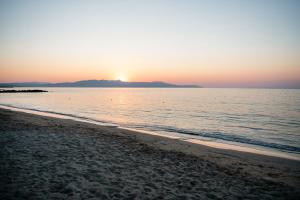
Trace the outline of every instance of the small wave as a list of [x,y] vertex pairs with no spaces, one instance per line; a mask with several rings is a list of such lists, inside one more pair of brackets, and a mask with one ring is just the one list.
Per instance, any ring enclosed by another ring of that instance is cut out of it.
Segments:
[[233,127],[242,128],[254,130],[259,131],[275,131],[272,129],[262,128],[256,127],[242,126],[227,126],[229,127]]
[[[271,148],[283,151],[293,152],[296,153],[300,153],[300,148],[295,146],[288,145],[275,143],[271,143],[257,140],[240,136],[225,133],[217,132],[212,132],[196,131],[167,126],[160,126],[162,125],[155,126],[151,126],[145,125],[144,128],[147,128],[151,130],[160,131],[164,131],[168,132],[177,133],[188,135],[198,136],[206,138],[218,139],[231,142],[235,142],[240,143],[254,145]],[[142,129],[142,126],[138,127]]]
[[104,125],[114,126],[116,127],[119,125],[116,125],[112,122],[96,120],[91,118],[81,116],[77,115],[64,113],[53,111],[44,110],[32,108],[20,107],[14,106],[7,104],[0,104],[0,105],[9,107],[18,109],[22,109],[31,111],[35,111],[45,113],[53,114],[67,117],[71,117],[72,118],[81,120],[94,123],[100,123]]

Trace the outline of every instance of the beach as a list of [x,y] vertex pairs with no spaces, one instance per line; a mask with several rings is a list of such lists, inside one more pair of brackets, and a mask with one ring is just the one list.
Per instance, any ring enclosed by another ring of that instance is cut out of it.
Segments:
[[165,137],[127,130],[115,127],[102,126],[65,119],[60,119],[1,109],[0,111],[0,199],[297,199],[300,195],[300,161],[229,150],[219,149]]

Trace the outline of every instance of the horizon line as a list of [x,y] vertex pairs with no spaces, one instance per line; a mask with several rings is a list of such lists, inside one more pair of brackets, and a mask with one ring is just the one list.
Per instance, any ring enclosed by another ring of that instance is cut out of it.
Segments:
[[[114,82],[131,83],[159,83],[168,84],[176,86],[191,86],[194,88],[218,88],[223,89],[221,88],[227,89],[225,88],[232,89],[300,89],[300,84],[298,83],[281,83],[281,84],[277,82],[267,83],[224,83],[226,84],[218,83],[196,84],[190,83],[192,84],[183,84],[173,83],[162,81],[123,81],[119,79],[87,79],[83,80],[72,81],[52,82],[33,81],[13,82],[0,82],[0,87],[35,87],[33,86],[18,86],[8,85],[11,84],[52,84],[73,83],[85,81],[110,81]],[[107,88],[127,88],[125,87],[127,86],[104,86]],[[85,88],[91,87],[95,88],[100,86],[70,86],[72,87]],[[141,88],[152,88],[150,87],[138,87]],[[59,87],[64,87],[62,86],[56,86]],[[131,87],[127,87],[128,88],[133,88]],[[159,88],[157,87],[152,87],[155,88]]]

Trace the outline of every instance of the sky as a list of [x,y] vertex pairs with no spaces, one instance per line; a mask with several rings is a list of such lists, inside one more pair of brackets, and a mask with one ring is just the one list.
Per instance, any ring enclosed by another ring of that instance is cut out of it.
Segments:
[[162,81],[180,84],[197,84],[205,86],[252,85],[263,85],[272,84],[277,85],[300,84],[300,0],[294,0],[50,0],[0,0],[0,82],[24,82],[28,81],[51,82],[60,82],[93,79],[120,79],[126,81]]

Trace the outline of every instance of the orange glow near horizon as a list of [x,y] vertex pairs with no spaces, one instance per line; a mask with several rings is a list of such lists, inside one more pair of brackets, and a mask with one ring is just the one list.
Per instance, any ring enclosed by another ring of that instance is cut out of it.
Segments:
[[142,60],[133,62],[129,58],[125,59],[111,58],[101,63],[95,59],[87,60],[74,59],[72,62],[68,61],[51,59],[36,59],[30,58],[21,60],[4,59],[0,60],[1,67],[0,82],[29,82],[33,81],[42,82],[69,82],[81,80],[96,79],[118,80],[127,81],[161,81],[182,84],[190,84],[229,83],[276,81],[300,81],[300,68],[296,66],[299,61],[295,59],[286,60],[281,58],[273,59],[272,62],[264,60],[255,61],[250,63],[251,59],[224,59],[217,62],[209,60],[193,61],[189,61],[177,59],[171,60],[156,60],[156,63],[152,60]]

